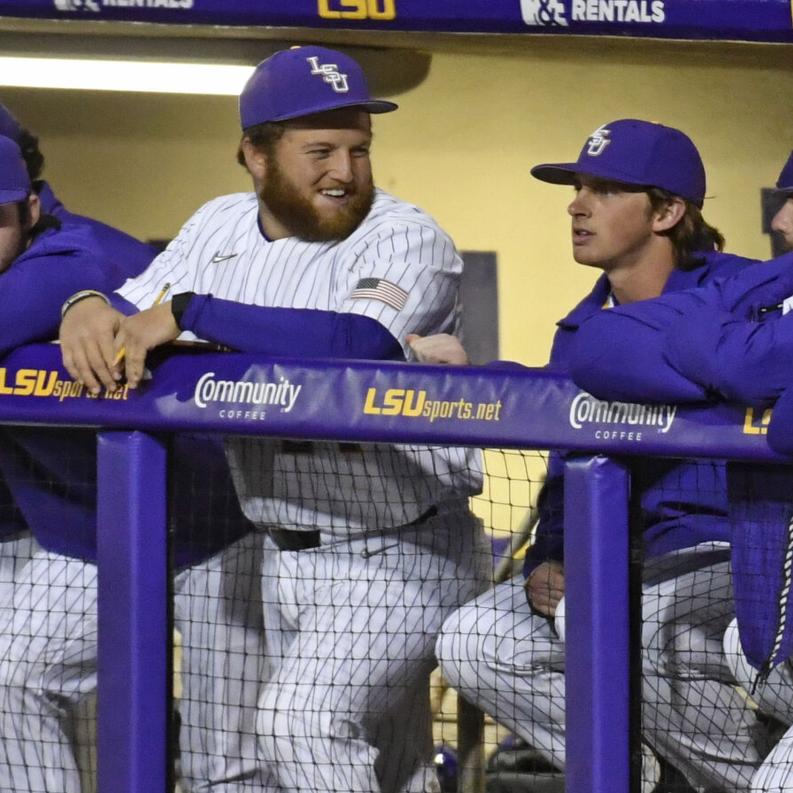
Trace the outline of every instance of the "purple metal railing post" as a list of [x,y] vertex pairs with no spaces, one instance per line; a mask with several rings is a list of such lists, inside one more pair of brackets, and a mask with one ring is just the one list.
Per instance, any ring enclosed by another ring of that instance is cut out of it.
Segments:
[[140,432],[105,432],[98,435],[98,638],[98,793],[165,793],[168,777],[169,663],[167,531],[166,526],[166,450],[161,441]]
[[564,477],[566,630],[566,793],[629,793],[630,788],[629,549],[629,473],[624,465],[604,457],[572,458],[566,465]]

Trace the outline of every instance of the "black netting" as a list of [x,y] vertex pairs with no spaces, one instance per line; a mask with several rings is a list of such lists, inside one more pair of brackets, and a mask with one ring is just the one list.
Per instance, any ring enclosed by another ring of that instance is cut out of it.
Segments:
[[[214,437],[184,434],[170,438],[168,523],[171,540],[174,631],[174,780],[181,790],[268,791],[453,790],[462,777],[471,791],[562,791],[565,787],[565,698],[564,561],[550,529],[563,523],[561,458],[534,452]],[[635,686],[637,793],[764,791],[779,793],[791,789],[788,729],[793,719],[786,605],[791,575],[791,474],[786,466],[729,465],[708,462],[635,460],[632,464],[632,554],[636,575]],[[95,785],[96,589],[95,543],[96,435],[88,430],[2,429],[0,506],[4,532],[0,552],[0,790],[84,793]],[[477,771],[478,719],[457,722],[459,696],[484,711],[481,765]],[[521,557],[528,542],[531,576],[527,594]]]

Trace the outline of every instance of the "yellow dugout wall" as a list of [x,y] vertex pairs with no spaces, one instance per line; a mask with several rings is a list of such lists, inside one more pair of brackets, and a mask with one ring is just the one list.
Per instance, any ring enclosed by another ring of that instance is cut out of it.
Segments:
[[[502,356],[538,366],[546,361],[555,321],[588,289],[595,275],[571,261],[566,206],[573,191],[534,181],[528,174],[531,164],[574,158],[587,135],[600,124],[618,117],[636,116],[678,126],[690,134],[701,150],[710,177],[705,216],[726,234],[730,251],[765,258],[771,247],[760,231],[759,187],[770,186],[793,144],[793,72],[789,67],[793,50],[783,45],[699,44],[525,37],[520,39],[421,39],[420,48],[434,52],[430,74],[419,87],[398,97],[400,112],[376,119],[375,172],[378,184],[434,213],[463,249],[498,252]],[[46,175],[69,208],[110,222],[142,237],[170,237],[204,200],[225,192],[247,189],[245,174],[233,160],[238,136],[235,99],[229,98],[3,89],[0,98],[40,136],[47,160]]]

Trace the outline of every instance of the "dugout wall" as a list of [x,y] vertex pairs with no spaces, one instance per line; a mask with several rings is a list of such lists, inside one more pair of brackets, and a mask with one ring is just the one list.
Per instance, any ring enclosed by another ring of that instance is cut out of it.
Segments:
[[[401,110],[376,121],[373,160],[376,183],[433,214],[462,250],[496,252],[499,264],[499,338],[502,357],[538,367],[546,363],[555,324],[591,287],[594,274],[571,261],[567,207],[573,191],[539,182],[528,175],[534,163],[573,160],[589,132],[615,118],[634,117],[658,121],[684,130],[698,145],[709,176],[705,218],[726,235],[728,251],[764,259],[770,255],[769,240],[761,231],[760,188],[771,186],[790,150],[793,131],[788,99],[793,89],[789,45],[686,42],[574,37],[443,37],[424,34],[399,38],[373,31],[288,31],[288,41],[383,48],[384,71],[401,71],[404,49],[418,48],[433,55],[426,79],[416,88],[394,96]],[[238,129],[235,98],[9,88],[1,92],[0,99],[40,136],[47,161],[45,175],[69,208],[110,223],[143,239],[169,239],[205,199],[250,188],[243,170],[234,165]],[[268,36],[276,33],[258,30],[250,35]]]

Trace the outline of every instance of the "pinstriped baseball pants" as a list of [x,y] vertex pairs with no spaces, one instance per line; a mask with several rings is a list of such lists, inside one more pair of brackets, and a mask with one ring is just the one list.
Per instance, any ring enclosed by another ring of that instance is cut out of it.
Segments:
[[[741,648],[737,624],[734,620],[725,632],[724,641],[725,655],[738,681],[751,695],[760,708],[785,724],[793,725],[793,667],[790,659],[772,670],[766,681],[753,690],[757,672],[749,663]],[[791,727],[768,754],[752,779],[751,788],[752,793],[788,793],[793,787],[793,727]]]
[[10,597],[10,591],[23,573],[23,569],[30,561],[36,551],[40,550],[39,544],[29,531],[24,531],[10,537],[0,538],[0,604],[6,597]]
[[[412,734],[414,740],[428,736],[427,707],[420,704],[428,695],[428,676],[435,663],[433,649],[442,620],[467,599],[481,591],[485,560],[489,560],[478,522],[466,511],[432,517],[421,525],[305,550],[266,552],[263,586],[268,657],[280,659],[263,691],[257,723],[262,753],[284,791],[366,793],[393,790],[400,781],[377,766],[386,760],[404,776],[418,772],[405,790],[429,790],[430,779],[413,766],[413,754],[401,741]],[[403,712],[407,701],[422,716],[401,725],[402,739],[381,734],[383,725],[395,713]]]
[[[80,793],[80,784],[69,729],[69,713],[79,699],[95,689],[97,647],[96,566],[39,550],[9,597],[0,606],[0,793]],[[177,576],[175,610],[184,648],[181,746],[184,790],[244,793],[267,790],[265,782],[258,778],[253,724],[263,656],[260,601],[258,595],[260,565],[259,540],[251,534],[222,553]]]
[[[754,716],[736,690],[721,647],[722,634],[733,614],[729,563],[717,561],[720,552],[708,547],[669,557],[645,578],[643,601],[643,739],[687,775],[692,783],[727,791],[746,791],[760,757],[755,742],[758,725]],[[551,763],[563,769],[565,760],[564,644],[550,620],[531,612],[525,596],[522,577],[502,584],[460,609],[444,624],[436,651],[445,677],[461,693],[540,751]]]

